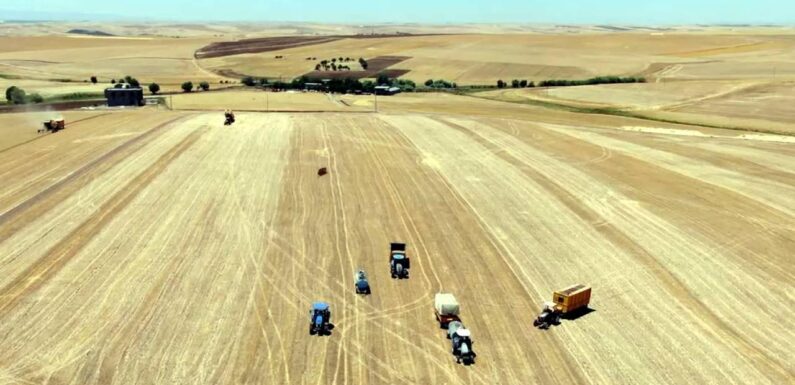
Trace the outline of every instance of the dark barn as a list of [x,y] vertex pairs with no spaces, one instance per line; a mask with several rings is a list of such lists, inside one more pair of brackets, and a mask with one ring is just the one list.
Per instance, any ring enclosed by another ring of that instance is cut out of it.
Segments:
[[144,96],[142,88],[109,88],[105,90],[105,96],[107,99],[107,104],[109,107],[122,106],[144,106]]

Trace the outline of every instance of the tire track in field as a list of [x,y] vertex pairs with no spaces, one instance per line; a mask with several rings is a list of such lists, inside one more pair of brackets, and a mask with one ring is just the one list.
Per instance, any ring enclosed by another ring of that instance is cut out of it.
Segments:
[[554,124],[541,124],[543,128],[577,139],[600,145],[644,162],[652,162],[659,166],[682,175],[737,193],[791,217],[795,217],[795,188],[778,182],[768,181],[758,177],[740,173],[733,170],[701,162],[697,163],[694,159],[671,152],[657,149],[648,145],[637,144],[624,138],[618,139],[605,134]]
[[[541,292],[525,269],[526,265],[522,265],[503,239],[497,236],[498,232],[472,203],[462,194],[461,187],[451,179],[455,174],[448,175],[447,171],[462,174],[474,170],[466,167],[457,168],[453,164],[454,170],[441,170],[434,161],[431,165],[424,165],[431,171],[436,174],[450,194],[461,207],[471,213],[475,221],[479,226],[507,271],[517,284],[517,290],[523,291],[522,295],[533,298],[538,298]],[[540,343],[534,351],[532,371],[537,381],[540,375],[545,383],[587,383],[592,380],[584,374],[587,373],[567,350],[558,348],[565,342],[561,339],[551,335],[552,340],[544,338],[533,340]],[[454,157],[455,151],[451,149],[442,150],[440,146],[445,145],[451,148],[456,138],[441,138],[442,134],[430,133],[430,128],[418,128],[432,121],[425,118],[401,120],[402,116],[389,117],[385,115],[382,119],[415,147],[419,154],[425,156],[438,153],[445,157]],[[460,163],[477,163],[482,168],[477,172],[473,172],[472,175],[491,171],[484,160],[472,155],[478,151],[470,148],[466,154],[466,160]],[[499,199],[483,193],[484,199]],[[541,275],[536,272],[535,276]],[[488,320],[483,321],[488,324]]]
[[113,167],[120,161],[152,141],[160,134],[165,132],[164,128],[184,117],[177,117],[161,124],[129,140],[114,148],[36,194],[0,215],[0,241],[5,240],[26,226],[28,222],[46,213],[61,203],[62,199],[55,199],[68,197],[82,188],[85,184]]
[[37,261],[4,287],[0,289],[0,314],[6,313],[24,298],[34,292],[61,270],[95,236],[149,184],[161,173],[178,157],[195,143],[204,131],[198,130],[192,133],[166,153],[161,156],[157,161],[128,183],[113,196],[108,199],[93,216],[89,218],[49,250],[46,257]]
[[587,205],[582,203],[578,197],[528,161],[524,160],[512,150],[510,144],[493,138],[467,127],[448,121],[441,122],[468,135],[485,147],[492,149],[495,155],[510,163],[541,185],[586,223],[597,223],[601,225],[592,227],[612,243],[626,250],[628,254],[633,256],[661,281],[668,291],[688,309],[700,309],[698,316],[708,324],[720,340],[730,342],[735,348],[762,368],[763,374],[771,371],[776,372],[785,379],[787,375],[787,369],[779,365],[773,356],[754,345],[711,310],[709,305],[697,298],[687,286],[656,259],[651,252]]

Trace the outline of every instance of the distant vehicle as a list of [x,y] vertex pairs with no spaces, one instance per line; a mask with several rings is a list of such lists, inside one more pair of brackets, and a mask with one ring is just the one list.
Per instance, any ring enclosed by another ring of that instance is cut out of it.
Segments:
[[460,324],[459,311],[460,313],[460,306],[453,294],[447,293],[436,293],[434,301],[434,309],[436,318],[439,323],[441,328],[448,328],[450,323],[456,321]]
[[368,295],[372,293],[371,292],[368,280],[365,271],[360,269],[354,275],[355,289],[357,294],[364,294]]
[[58,119],[53,119],[43,122],[43,129],[39,130],[39,132],[43,132],[47,131],[55,133],[61,130],[65,129],[65,121],[62,117]]
[[390,243],[390,269],[392,278],[399,278],[397,279],[409,278],[410,260],[406,253],[406,247],[405,243]]
[[232,125],[235,121],[235,116],[232,110],[227,110],[224,112],[225,122],[224,120],[224,125],[229,126],[227,125]]
[[324,302],[314,302],[310,311],[310,322],[309,331],[310,335],[318,335],[320,336],[330,334],[330,324],[331,314],[329,304]]
[[553,293],[553,302],[546,302],[539,316],[534,320],[533,325],[542,329],[547,329],[551,325],[558,325],[562,316],[568,314],[587,308],[591,295],[591,288],[581,284],[574,285]]

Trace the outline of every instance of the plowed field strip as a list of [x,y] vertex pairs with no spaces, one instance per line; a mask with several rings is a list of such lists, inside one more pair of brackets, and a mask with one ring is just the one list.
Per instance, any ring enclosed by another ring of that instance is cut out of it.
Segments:
[[97,213],[82,224],[51,249],[47,257],[39,260],[7,285],[0,289],[0,313],[6,312],[26,296],[44,284],[59,271],[120,211],[149,183],[156,177],[176,158],[191,146],[203,132],[197,131],[187,137],[155,163],[130,182],[114,196],[101,206]]
[[95,178],[114,166],[117,162],[138,150],[156,138],[155,134],[162,133],[163,129],[181,118],[176,118],[161,124],[126,142],[81,167],[43,190],[0,215],[0,242],[6,239],[24,227],[26,222],[41,216],[59,204],[63,198],[70,196],[80,189],[89,181]]

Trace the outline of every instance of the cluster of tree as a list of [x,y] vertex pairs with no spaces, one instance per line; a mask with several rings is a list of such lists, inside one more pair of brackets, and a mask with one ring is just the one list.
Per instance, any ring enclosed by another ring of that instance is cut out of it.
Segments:
[[44,100],[42,96],[37,93],[33,93],[29,95],[22,89],[15,86],[11,86],[6,89],[5,94],[6,99],[8,104],[19,104],[38,103],[42,103]]
[[376,79],[376,85],[385,86],[396,87],[400,88],[404,92],[413,92],[416,88],[416,83],[413,81],[407,79],[391,78],[384,74],[379,74]]
[[606,84],[629,83],[645,83],[646,79],[642,77],[629,77],[607,76],[601,76],[583,80],[546,80],[539,83],[539,87],[551,87],[576,86]]
[[350,66],[339,64],[338,66],[337,64],[332,62],[329,66],[329,64],[318,63],[315,67],[315,71],[341,71],[345,70],[349,71],[351,70]]
[[367,61],[363,58],[360,57],[358,60],[363,70],[367,70],[369,65]]
[[[181,88],[184,92],[189,93],[187,92],[192,92],[195,86],[194,86],[193,82],[189,81],[185,81],[187,82],[182,83]],[[210,84],[206,81],[201,81],[198,85],[198,89],[200,89],[203,91],[208,91],[210,88]]]
[[[123,88],[125,83],[129,85],[131,87],[136,88],[140,87],[140,83],[137,79],[132,77],[128,75],[123,78],[120,78],[117,83],[117,79],[111,79],[111,84],[114,84],[114,88]],[[92,77],[92,83],[95,79],[95,77]]]
[[[341,63],[353,62],[355,60],[348,57],[340,57],[338,58],[333,58],[329,60],[323,60],[315,66],[315,71],[340,71],[345,70],[349,71],[351,70],[350,66]],[[360,65],[362,60],[364,60],[360,58]]]
[[231,84],[235,83],[234,81],[230,80],[222,80],[218,83],[223,84]]
[[306,60],[317,60],[317,58],[315,57],[307,57]]
[[445,89],[449,89],[458,88],[457,84],[453,82],[449,82],[445,80],[441,79],[437,80],[429,79],[424,83],[425,86],[429,88]]
[[[509,85],[513,88],[531,88],[536,86],[534,82],[525,80],[513,79]],[[498,88],[504,88],[508,87],[508,83],[502,80],[498,80],[497,85]]]
[[[258,81],[258,80],[252,77],[248,76],[242,79],[241,82],[243,85],[251,87],[257,85]],[[260,81],[263,80],[267,81],[267,80],[263,78],[264,79],[260,79]]]
[[276,81],[272,82],[265,78],[244,77],[240,83],[250,87],[257,86],[270,88],[274,90],[301,90],[306,89],[306,83],[323,84],[323,89],[329,92],[336,93],[347,93],[359,91],[364,92],[373,92],[377,85],[382,85],[398,87],[403,91],[412,91],[417,87],[413,81],[405,79],[394,79],[382,74],[378,76],[375,82],[368,80],[363,81],[353,78],[348,78],[325,80],[304,76],[296,78],[289,82]]

